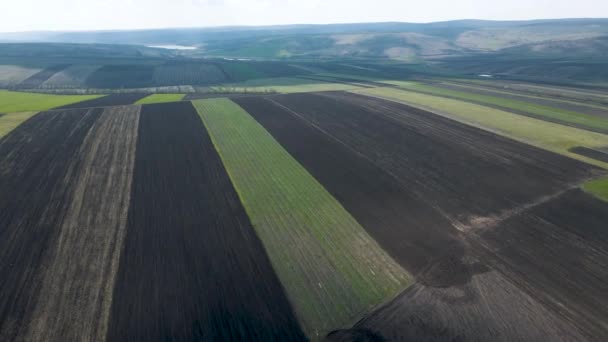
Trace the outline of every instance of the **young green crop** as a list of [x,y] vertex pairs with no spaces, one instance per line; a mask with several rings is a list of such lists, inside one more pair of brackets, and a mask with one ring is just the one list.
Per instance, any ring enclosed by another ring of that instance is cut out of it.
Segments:
[[406,90],[410,90],[417,91],[429,94],[471,101],[483,104],[492,105],[515,110],[531,114],[542,119],[545,118],[550,120],[554,120],[568,124],[575,124],[579,127],[608,132],[608,120],[593,116],[532,103],[528,102],[492,96],[440,88],[414,82],[391,82]]
[[411,282],[411,276],[386,254],[358,223],[320,183],[313,177],[252,117],[238,105],[227,99],[193,101],[203,121],[254,226],[305,330],[311,339],[321,339],[329,330],[351,325],[367,311],[395,296]]
[[22,123],[37,113],[38,112],[17,112],[19,113],[14,113],[0,114],[0,139],[14,129]]
[[174,102],[181,101],[185,96],[185,94],[152,94],[137,101],[135,104],[141,105],[142,104],[154,104],[159,103]]
[[101,97],[105,95],[56,95],[33,93],[17,92],[2,90],[0,90],[0,112],[17,112],[38,111],[42,111],[70,104]]
[[588,192],[601,199],[608,202],[608,177],[602,178],[587,182],[583,185],[583,189]]

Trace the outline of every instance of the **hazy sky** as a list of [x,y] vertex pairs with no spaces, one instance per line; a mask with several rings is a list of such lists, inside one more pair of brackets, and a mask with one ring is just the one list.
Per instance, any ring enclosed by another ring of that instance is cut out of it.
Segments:
[[418,0],[414,1],[408,0],[15,0],[2,0],[2,19],[0,23],[0,32],[39,30],[79,30],[217,26],[232,25],[261,25],[307,23],[331,23],[387,21],[426,22],[468,18],[497,20],[504,19],[556,18],[575,17],[608,17],[608,0]]

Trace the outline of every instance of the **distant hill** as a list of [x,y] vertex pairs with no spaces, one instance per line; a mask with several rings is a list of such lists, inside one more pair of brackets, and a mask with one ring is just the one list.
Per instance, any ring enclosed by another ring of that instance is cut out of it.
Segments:
[[[558,19],[554,20],[504,21],[463,20],[422,24],[397,22],[319,25],[297,25],[250,27],[232,27],[119,31],[0,33],[0,41],[11,42],[97,43],[108,44],[167,45],[199,46],[198,54],[226,57],[269,58],[346,57],[412,60],[459,55],[467,55],[483,52],[494,52],[521,47],[519,52],[529,54],[546,53],[560,45],[575,44],[579,41],[584,45],[596,38],[608,37],[608,19]],[[596,44],[593,50],[603,54],[604,46]],[[537,44],[534,49],[531,44]]]

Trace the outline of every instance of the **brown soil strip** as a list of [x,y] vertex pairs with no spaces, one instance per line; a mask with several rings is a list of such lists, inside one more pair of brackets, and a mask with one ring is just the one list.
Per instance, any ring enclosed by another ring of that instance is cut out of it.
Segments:
[[25,338],[32,313],[41,297],[41,289],[49,259],[55,252],[64,218],[73,201],[73,188],[79,177],[79,172],[82,168],[82,161],[79,157],[80,147],[102,110],[68,110],[41,113],[29,119],[0,141],[0,294],[0,340],[7,341]]
[[103,341],[105,337],[114,281],[123,239],[129,202],[140,108],[136,106],[107,108],[94,125],[84,141],[77,158],[82,159],[81,170],[73,186],[73,199],[63,220],[56,248],[48,263],[45,273],[39,300],[31,320],[30,330],[26,340],[35,341]]
[[489,217],[561,190],[571,185],[603,173],[600,169],[566,157],[552,153],[418,109],[389,101],[346,93],[298,94],[273,96],[272,99],[295,111],[301,116],[347,146],[365,156],[381,169],[394,176],[412,193],[443,213],[456,225],[467,224],[471,217]]
[[568,150],[571,152],[584,156],[600,161],[608,163],[608,152],[604,152],[599,150],[592,149],[585,147],[578,146],[570,149]]
[[236,193],[217,153],[196,111],[188,101],[144,106],[141,113],[126,235],[115,287],[107,339],[111,341],[206,340],[301,341],[306,339],[300,328],[282,287]]
[[372,162],[326,134],[300,117],[267,99],[259,98],[244,98],[234,100],[244,108],[299,162],[338,200],[388,253],[411,273],[417,273],[438,256],[448,252],[459,254],[463,253],[463,247],[457,236],[457,232],[450,223],[431,207],[417,198],[390,175],[375,166]]

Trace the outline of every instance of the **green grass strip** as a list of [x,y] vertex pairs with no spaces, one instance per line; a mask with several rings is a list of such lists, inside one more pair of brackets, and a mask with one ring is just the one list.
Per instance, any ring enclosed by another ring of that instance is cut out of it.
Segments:
[[329,80],[326,82],[319,80],[310,80],[292,77],[280,77],[278,78],[256,79],[236,83],[228,84],[212,88],[213,89],[232,89],[233,92],[237,91],[246,92],[259,92],[270,91],[282,93],[300,93],[307,92],[330,91],[342,91],[362,88],[356,85],[339,83],[335,83]]
[[0,114],[0,138],[6,135],[22,123],[28,119],[36,114],[38,112],[21,112],[17,113]]
[[234,185],[282,283],[301,323],[303,328],[311,339],[318,340],[331,330],[351,325],[371,308],[392,298],[412,282],[412,277],[387,255],[359,224],[316,179],[309,174],[253,117],[235,103],[227,99],[210,99],[193,102],[210,134]]
[[598,198],[608,202],[608,177],[598,179],[594,180],[588,182],[583,185],[583,189],[587,192],[592,194]]
[[160,103],[175,102],[183,100],[185,96],[185,94],[152,94],[137,101],[135,104],[141,105],[144,104],[153,104]]
[[397,82],[389,82],[403,88],[403,89],[417,91],[433,95],[442,96],[470,101],[476,102],[482,104],[493,105],[534,115],[540,118],[546,118],[568,124],[575,124],[580,127],[608,132],[608,120],[590,115],[583,114],[575,112],[522,101],[460,91],[436,87],[415,82]]
[[10,113],[17,112],[42,111],[70,104],[101,97],[105,95],[59,95],[32,93],[17,92],[2,90],[0,90],[0,112]]
[[354,91],[358,93],[380,97],[408,104],[437,113],[464,123],[495,132],[495,133],[580,160],[608,169],[608,164],[570,152],[570,148],[580,146],[592,148],[597,147],[608,146],[608,135],[593,132],[549,122],[463,101],[391,88],[370,88]]

